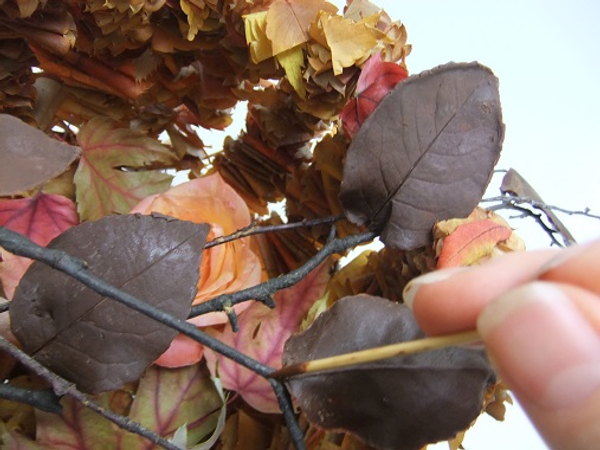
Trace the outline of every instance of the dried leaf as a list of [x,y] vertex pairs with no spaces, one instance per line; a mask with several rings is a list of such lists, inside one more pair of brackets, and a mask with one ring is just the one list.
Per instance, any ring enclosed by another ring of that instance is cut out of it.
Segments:
[[252,61],[257,64],[273,56],[273,49],[271,43],[266,34],[267,15],[267,11],[263,11],[243,16],[246,41],[249,48],[250,56]]
[[345,134],[352,139],[362,124],[378,105],[385,96],[401,81],[408,77],[408,71],[403,67],[394,63],[382,61],[380,54],[377,54],[370,57],[363,67],[357,83],[357,96],[348,103],[341,112],[340,116]]
[[381,237],[385,244],[402,249],[411,249],[431,243],[431,229],[436,221],[454,217],[464,217],[475,208],[488,183],[500,152],[504,131],[502,121],[497,79],[490,70],[476,63],[451,63],[406,79],[394,89],[364,123],[350,145],[345,164],[341,193],[341,199],[348,218],[356,224],[369,223],[372,229],[382,230]]
[[170,185],[172,177],[157,170],[147,170],[151,164],[166,165],[174,162],[174,155],[156,140],[133,130],[118,127],[110,120],[103,117],[96,117],[86,124],[77,135],[77,139],[83,151],[74,179],[76,187],[78,210],[82,221],[95,220],[109,214],[126,213],[143,198],[166,190]]
[[325,19],[321,13],[321,21],[328,45],[331,50],[332,57],[333,71],[335,75],[340,75],[345,67],[350,67],[356,63],[364,61],[376,46],[377,40],[372,30],[373,24],[369,25],[370,18],[366,18],[356,23],[351,20],[338,16],[331,16]]
[[[118,388],[126,382],[138,379],[141,374],[169,345],[177,331],[157,322],[126,306],[95,293],[74,279],[39,262],[35,262],[28,270],[18,286],[10,308],[12,330],[27,352],[56,373],[74,382],[85,391],[95,393]],[[180,221],[162,216],[110,216],[98,221],[71,228],[51,242],[47,247],[62,250],[85,261],[92,272],[114,285],[180,319],[185,319],[189,313],[199,276],[199,265],[209,226]]]
[[266,35],[271,41],[274,55],[281,53],[307,41],[308,39],[308,31],[311,21],[315,19],[320,10],[336,11],[335,7],[324,0],[277,0],[270,5],[267,15]]
[[[162,436],[170,436],[179,428],[183,426],[187,429],[187,445],[193,445],[207,438],[215,429],[224,401],[210,377],[204,364],[196,364],[191,366],[174,369],[168,369],[152,366],[148,369],[142,378],[131,407],[129,418],[156,432]],[[127,449],[146,448],[147,442],[143,442],[139,436],[127,433],[121,447]]]
[[301,46],[298,46],[280,53],[276,56],[277,60],[284,70],[287,78],[291,85],[301,98],[306,97],[306,92],[302,78],[302,67],[304,67],[304,55]]
[[[481,351],[454,347],[427,353],[405,356],[318,374],[310,374],[293,377],[286,382],[308,420],[320,428],[350,431],[375,448],[417,449],[428,443],[451,438],[458,432],[469,427],[471,423],[481,412],[484,395],[489,385],[494,383],[495,375]],[[408,308],[379,297],[358,295],[339,300],[304,332],[293,336],[286,342],[283,361],[286,365],[399,342],[412,340],[423,336]]]
[[[62,196],[40,193],[32,197],[12,200],[0,199],[0,225],[22,234],[28,237],[39,245],[46,246],[50,241],[61,233],[79,222],[75,204],[70,200]],[[4,292],[8,299],[12,298],[18,283],[27,269],[31,265],[32,260],[11,254],[0,247],[0,278]]]
[[[290,288],[277,292],[274,297],[276,308],[272,310],[257,301],[239,317],[239,332],[235,333],[229,328],[221,332],[213,329],[209,332],[223,342],[267,365],[278,368],[281,364],[284,342],[298,327],[313,302],[322,296],[329,277],[330,264],[327,260],[297,284]],[[238,392],[247,403],[257,410],[268,413],[279,413],[280,409],[269,382],[255,373],[208,349],[204,349],[209,369],[214,374],[218,372],[224,388]]]
[[509,252],[525,250],[525,245],[506,220],[492,211],[478,207],[465,219],[453,219],[437,222],[433,229],[433,249],[438,260],[436,264],[437,268],[473,265],[481,264],[491,258],[499,256]]
[[[222,407],[222,401],[203,364],[177,369],[162,369],[152,366],[142,378],[136,391],[130,394],[133,398],[128,417],[164,437],[172,436],[177,429],[184,427],[187,432],[187,445],[193,445],[210,433],[215,429],[218,414]],[[63,415],[58,415],[36,411],[37,419],[36,441],[34,442],[14,432],[3,436],[7,450],[44,448],[49,449],[91,450],[102,449],[153,450],[162,449],[160,445],[153,445],[143,437],[116,428],[113,424],[70,397],[64,397],[61,402],[63,406]],[[115,392],[98,395],[95,400],[105,407],[111,407],[111,398]]]
[[437,269],[472,265],[483,257],[489,255],[498,243],[506,240],[512,235],[512,229],[488,220],[462,224],[452,233],[444,239],[442,249],[438,258]]
[[10,115],[0,114],[0,196],[13,195],[34,188],[64,172],[80,155],[80,150],[76,147],[61,142],[49,137],[39,130],[30,126]]

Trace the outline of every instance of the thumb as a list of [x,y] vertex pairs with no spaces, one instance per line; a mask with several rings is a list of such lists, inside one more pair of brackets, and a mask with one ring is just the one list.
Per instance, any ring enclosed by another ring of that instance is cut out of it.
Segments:
[[[579,449],[600,448],[600,325],[597,321],[600,304],[600,298],[593,293],[571,285],[547,282],[531,282],[500,296],[485,307],[477,322],[478,329],[486,345],[490,357],[500,376],[512,390],[550,447],[558,449]],[[596,313],[588,314],[592,309]]]

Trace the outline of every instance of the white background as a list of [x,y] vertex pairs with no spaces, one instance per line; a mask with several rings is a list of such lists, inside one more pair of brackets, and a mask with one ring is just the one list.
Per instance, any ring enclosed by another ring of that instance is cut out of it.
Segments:
[[[502,155],[497,168],[515,168],[523,175],[547,203],[574,210],[590,208],[592,213],[600,214],[600,82],[600,2],[593,0],[518,0],[493,1],[455,0],[397,1],[373,0],[395,20],[400,20],[405,24],[413,51],[406,61],[411,74],[451,61],[462,62],[478,61],[491,68],[500,80],[500,89],[506,133]],[[509,407],[505,422],[498,422],[484,415],[468,433],[463,445],[468,450],[524,449],[541,450],[547,448],[518,406]],[[583,242],[600,236],[600,220],[558,214],[577,241]],[[515,219],[510,222],[531,249],[549,246],[550,240],[536,225],[525,220]],[[222,133],[212,133],[212,139],[203,131],[202,139],[220,149]],[[487,195],[498,195],[499,177],[495,177]],[[244,113],[236,111],[236,123],[225,132],[234,134]],[[448,448],[443,443],[430,448]],[[344,0],[332,2],[343,7]]]

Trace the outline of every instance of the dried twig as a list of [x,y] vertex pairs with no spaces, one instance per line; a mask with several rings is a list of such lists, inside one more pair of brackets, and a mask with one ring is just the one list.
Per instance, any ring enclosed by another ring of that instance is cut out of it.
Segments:
[[373,240],[377,235],[375,232],[369,231],[343,238],[335,238],[333,233],[335,233],[334,227],[332,227],[332,233],[327,243],[309,260],[301,266],[285,275],[275,278],[269,280],[256,286],[238,291],[230,294],[223,294],[193,307],[189,317],[193,317],[210,312],[227,310],[236,304],[255,299],[261,300],[282,289],[287,288],[299,282],[330,255],[344,251],[366,242]]
[[556,234],[562,235],[565,243],[571,242],[569,238],[565,236],[559,231],[545,222],[543,218],[546,215],[542,212],[537,213],[528,208],[514,204],[510,205],[502,203],[502,204],[489,207],[488,210],[495,211],[502,209],[508,209],[516,211],[520,213],[516,218],[531,217],[539,224],[542,229],[549,237],[551,241],[551,245],[556,245],[560,247],[565,247],[556,237]]
[[590,208],[585,208],[582,210],[572,210],[548,204],[534,200],[528,197],[501,195],[503,196],[490,197],[482,199],[481,203],[501,202],[499,203],[510,205],[511,204],[520,204],[518,203],[528,204],[538,209],[547,209],[557,211],[571,216],[576,215],[581,215],[593,219],[600,220],[600,215],[592,214]]
[[272,232],[283,231],[293,229],[311,227],[319,225],[325,225],[334,223],[345,218],[345,216],[342,215],[338,216],[333,216],[311,220],[303,220],[299,222],[295,222],[273,225],[259,225],[255,222],[246,227],[236,231],[230,235],[218,237],[207,243],[204,248],[207,249],[221,244],[252,235],[261,234]]
[[62,407],[59,402],[60,398],[51,390],[46,389],[42,390],[35,390],[22,388],[4,383],[0,385],[0,398],[6,399],[30,405],[44,411],[52,413],[59,414],[62,412]]

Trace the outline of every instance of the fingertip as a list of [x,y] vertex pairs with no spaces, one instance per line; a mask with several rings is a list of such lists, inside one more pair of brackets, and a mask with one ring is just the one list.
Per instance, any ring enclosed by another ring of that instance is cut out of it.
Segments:
[[451,269],[436,270],[412,279],[405,287],[403,291],[403,300],[405,305],[412,309],[414,308],[414,304],[417,293],[422,286],[434,284],[440,282],[449,278],[458,272],[465,270],[465,268],[449,268]]

